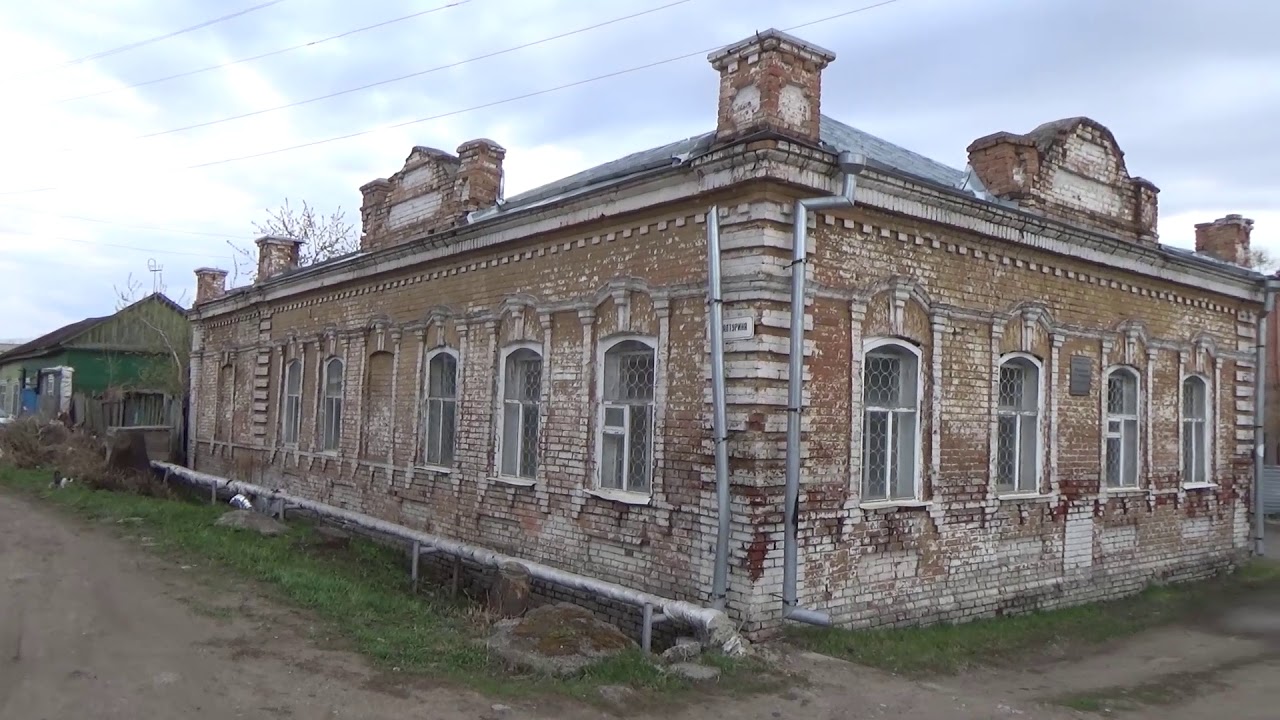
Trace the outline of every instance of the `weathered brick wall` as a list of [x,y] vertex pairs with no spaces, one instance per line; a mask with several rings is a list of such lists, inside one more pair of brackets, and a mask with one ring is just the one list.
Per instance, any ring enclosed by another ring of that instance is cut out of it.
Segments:
[[[1110,597],[1139,589],[1151,580],[1199,578],[1231,562],[1246,542],[1252,430],[1252,344],[1257,315],[1248,304],[1198,290],[895,217],[862,207],[814,221],[814,301],[808,315],[806,438],[801,527],[801,605],[827,610],[841,623],[861,625],[947,620]],[[861,346],[866,337],[906,337],[921,347],[923,502],[866,507],[861,501]],[[998,499],[993,482],[995,373],[1001,355],[1026,352],[1043,360],[1048,391],[1043,404],[1043,482],[1035,497]],[[1117,490],[1100,487],[1103,369],[1123,363],[1138,369],[1143,397],[1139,489]],[[1196,372],[1210,380],[1214,487],[1186,489],[1181,478],[1180,411],[1182,377]],[[754,514],[758,557],[764,559],[750,627],[768,628],[779,620],[782,527],[771,511]],[[752,441],[780,447],[786,417],[781,408],[764,408]],[[1093,379],[1088,396],[1067,393],[1071,357],[1090,357]],[[763,489],[770,511],[781,503],[782,450],[756,470],[775,481]],[[777,204],[779,221],[789,221],[789,205]],[[774,391],[785,390],[785,374],[772,383]]]
[[[1203,576],[1231,560],[1246,538],[1252,368],[1249,358],[1256,309],[1200,290],[861,208],[816,218],[811,244],[803,455],[801,604],[829,610],[841,623],[875,624],[952,619],[1115,596],[1155,579]],[[200,321],[202,352],[193,363],[200,398],[217,398],[223,354],[232,359],[238,392],[266,394],[266,406],[197,402],[196,462],[202,471],[237,475],[414,527],[670,596],[705,602],[710,592],[715,522],[705,295],[704,203],[665,210],[662,215],[547,235],[293,296],[255,311]],[[752,317],[756,335],[726,343],[730,469],[734,485],[729,609],[753,631],[771,631],[779,622],[786,408],[790,195],[780,187],[750,186],[720,199],[727,317]],[[907,337],[921,345],[921,460],[925,502],[866,508],[861,502],[861,342],[883,335]],[[648,506],[592,495],[595,482],[599,344],[622,331],[654,339],[658,358],[654,493]],[[1035,497],[998,499],[992,481],[996,362],[1014,350],[1039,357],[1045,369],[1043,482]],[[536,483],[513,484],[497,477],[498,364],[503,350],[519,342],[543,348],[543,407]],[[1121,362],[1139,369],[1144,394],[1143,471],[1138,491],[1099,491],[1102,369]],[[442,348],[459,356],[459,427],[453,468],[422,468],[420,405],[427,358]],[[1181,377],[1192,371],[1209,377],[1216,401],[1215,488],[1186,489],[1181,485],[1178,414]],[[346,363],[342,443],[337,453],[321,452],[319,423],[323,363],[334,356]],[[281,362],[303,358],[303,417],[298,447],[281,446],[277,410]],[[1083,397],[1066,393],[1071,356],[1092,361],[1091,392]],[[213,436],[218,419],[234,407],[235,440]]]
[[[705,600],[709,594],[714,513],[704,392],[707,361],[704,216],[691,207],[659,216],[442,261],[352,285],[296,297],[248,315],[205,321],[203,359],[225,351],[237,359],[237,384],[244,393],[261,348],[267,349],[268,406],[279,403],[282,358],[304,358],[303,417],[298,447],[281,445],[276,410],[263,414],[257,435],[249,405],[234,404],[235,436],[230,444],[212,436],[213,421],[231,408],[198,408],[196,463],[201,470],[254,478],[299,494],[429,531],[674,597]],[[650,505],[635,505],[593,495],[599,343],[624,332],[656,341],[658,362],[654,489]],[[495,453],[498,364],[503,347],[525,342],[543,349],[544,396],[537,482],[529,487],[498,479]],[[458,434],[453,468],[425,468],[420,461],[421,397],[426,357],[440,347],[459,354]],[[323,362],[334,356],[346,362],[342,443],[336,453],[321,452],[319,418]],[[202,385],[216,387],[216,361],[202,363]]]

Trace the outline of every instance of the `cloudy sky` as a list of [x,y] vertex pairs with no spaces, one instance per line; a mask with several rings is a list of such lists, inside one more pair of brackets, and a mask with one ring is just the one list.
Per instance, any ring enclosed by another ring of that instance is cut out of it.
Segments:
[[[714,125],[717,77],[705,61],[705,51],[769,27],[788,28],[873,4],[878,0],[380,0],[363,3],[340,0],[61,0],[55,3],[0,3],[0,309],[0,339],[34,336],[85,316],[110,313],[130,273],[150,289],[149,260],[161,267],[170,296],[191,298],[195,266],[232,266],[230,242],[251,245],[254,223],[285,199],[309,201],[325,211],[340,207],[358,224],[359,185],[398,170],[413,144],[452,150],[469,138],[490,137],[505,145],[508,195],[636,150],[707,131]],[[959,168],[970,140],[997,130],[1024,132],[1047,120],[1085,114],[1112,128],[1126,154],[1129,170],[1160,186],[1162,242],[1190,247],[1195,223],[1236,211],[1257,220],[1254,243],[1280,253],[1280,46],[1274,40],[1280,4],[1255,0],[899,0],[793,31],[838,53],[824,77],[823,112]],[[233,19],[124,50],[116,49],[263,4]],[[475,58],[649,10],[643,15],[483,59]],[[688,54],[693,57],[558,90],[551,88]],[[420,15],[324,42],[315,41],[416,13]],[[194,72],[263,54],[267,57]]]

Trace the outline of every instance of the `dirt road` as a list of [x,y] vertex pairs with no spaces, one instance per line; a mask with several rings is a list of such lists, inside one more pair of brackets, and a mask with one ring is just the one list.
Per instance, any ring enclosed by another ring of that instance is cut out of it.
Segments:
[[[468,691],[376,673],[358,656],[337,649],[304,614],[276,606],[231,583],[211,584],[193,577],[203,569],[163,560],[138,547],[146,538],[120,539],[116,533],[66,517],[26,501],[0,494],[0,717],[26,720],[176,718],[207,720],[230,718],[397,718],[557,718],[567,720],[607,717],[599,708],[560,702],[506,702],[514,707],[497,713],[493,701]],[[924,684],[801,654],[786,661],[809,676],[809,685],[774,696],[711,698],[674,712],[654,713],[665,720],[731,716],[738,720],[897,718],[920,720],[981,720],[1016,717],[1052,720],[1085,716],[1063,708],[1039,705],[1048,677],[1005,673]],[[1183,706],[1150,715],[1164,719],[1204,717],[1232,707],[1237,718],[1275,717],[1262,695],[1280,676],[1276,665],[1238,661],[1266,649],[1264,641],[1224,654],[1212,644],[1225,666],[1213,671],[1211,688],[1187,698]],[[1132,666],[1107,677],[1135,680]],[[1186,650],[1139,649],[1138,656]],[[1097,674],[1074,681],[1077,685],[1097,684]],[[1137,666],[1167,669],[1170,664],[1150,661]],[[1124,668],[1124,656],[1111,659]]]

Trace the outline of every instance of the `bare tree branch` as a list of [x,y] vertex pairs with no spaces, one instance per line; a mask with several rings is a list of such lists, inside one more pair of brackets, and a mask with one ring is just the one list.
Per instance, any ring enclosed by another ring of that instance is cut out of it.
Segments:
[[1268,274],[1274,273],[1280,264],[1273,255],[1263,248],[1250,248],[1246,262],[1248,267],[1263,273]]
[[[272,235],[292,238],[305,241],[300,250],[300,266],[306,266],[350,253],[358,250],[358,236],[353,225],[347,221],[343,210],[338,208],[328,215],[323,214],[305,200],[297,208],[286,198],[281,206],[274,210],[267,210],[267,218],[263,221],[253,223],[254,231],[260,235]],[[234,271],[232,283],[242,274],[251,282],[256,278],[257,264],[257,250],[228,242],[234,252]]]

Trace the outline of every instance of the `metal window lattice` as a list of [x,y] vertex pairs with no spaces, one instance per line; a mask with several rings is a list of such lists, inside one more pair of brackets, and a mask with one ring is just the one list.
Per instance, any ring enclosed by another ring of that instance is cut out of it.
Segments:
[[520,349],[508,356],[505,371],[503,393],[503,432],[501,440],[502,471],[505,475],[532,478],[536,477],[538,436],[540,423],[539,404],[541,395],[542,361],[537,353],[528,349]]
[[623,341],[606,352],[605,367],[600,468],[601,487],[644,493],[651,491],[654,401],[656,386],[656,356],[653,348],[637,341]]
[[433,356],[428,364],[427,395],[423,410],[426,439],[423,449],[423,459],[426,464],[442,467],[451,467],[453,460],[456,417],[457,387],[457,359],[449,353],[441,352]]

